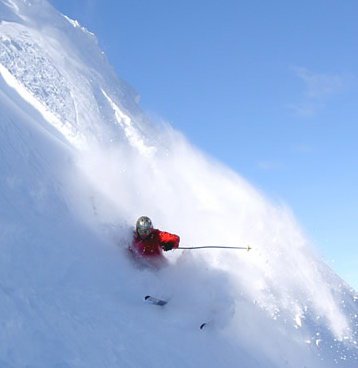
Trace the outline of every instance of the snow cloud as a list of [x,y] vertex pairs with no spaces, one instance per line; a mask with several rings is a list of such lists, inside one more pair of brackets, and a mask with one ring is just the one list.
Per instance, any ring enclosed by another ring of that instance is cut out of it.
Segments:
[[[229,307],[223,315],[235,321],[235,305],[250,302],[265,313],[269,319],[288,320],[297,328],[305,328],[305,319],[312,320],[318,317],[326,321],[331,331],[340,339],[349,335],[349,324],[336,302],[326,277],[329,273],[310,250],[309,243],[289,209],[273,204],[240,176],[191,146],[182,135],[171,128],[163,129],[154,154],[148,156],[130,143],[106,147],[100,146],[82,155],[79,161],[79,167],[94,189],[91,195],[97,218],[104,223],[120,224],[123,228],[131,228],[140,215],[150,216],[157,228],[180,234],[182,246],[216,245],[239,246],[250,245],[253,249],[249,252],[244,251],[206,250],[183,253],[176,251],[167,256],[177,271],[178,282],[186,284],[186,288],[177,290],[189,299],[198,293],[194,278],[204,284],[198,302],[205,300],[208,292],[212,295],[212,306],[224,299]],[[188,258],[193,268],[186,269]],[[217,283],[218,279],[223,279],[222,283]],[[82,191],[85,185],[79,184]],[[207,277],[210,282],[204,282]]]

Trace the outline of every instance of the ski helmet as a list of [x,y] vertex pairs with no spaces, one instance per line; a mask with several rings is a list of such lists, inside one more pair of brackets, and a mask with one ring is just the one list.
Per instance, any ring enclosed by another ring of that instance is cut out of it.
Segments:
[[153,228],[152,222],[150,218],[146,216],[143,216],[139,217],[136,223],[136,229],[137,233],[141,236],[147,236],[152,232]]

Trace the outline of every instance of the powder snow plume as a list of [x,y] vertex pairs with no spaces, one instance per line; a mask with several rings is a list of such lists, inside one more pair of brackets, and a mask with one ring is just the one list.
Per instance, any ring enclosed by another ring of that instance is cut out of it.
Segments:
[[[151,120],[141,111],[135,91],[117,76],[100,49],[96,37],[77,22],[59,13],[45,0],[0,0],[1,143],[0,220],[1,229],[0,290],[1,331],[0,364],[11,367],[49,367],[147,366],[193,367],[199,365],[237,367],[239,361],[247,367],[356,367],[358,362],[357,347],[357,293],[321,261],[289,208],[273,202],[238,174],[196,148],[179,132],[165,122]],[[158,228],[180,234],[182,246],[252,246],[250,252],[219,249],[167,252],[168,265],[157,271],[136,268],[128,259],[126,251],[136,218],[147,214]],[[149,308],[141,300],[147,293],[170,300],[164,310]],[[207,330],[201,331],[197,327],[203,322],[209,322]]]

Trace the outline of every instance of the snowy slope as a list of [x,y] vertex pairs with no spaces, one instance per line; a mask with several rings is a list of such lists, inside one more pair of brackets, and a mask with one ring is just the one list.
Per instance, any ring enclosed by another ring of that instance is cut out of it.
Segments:
[[[192,147],[179,132],[164,124],[150,122],[140,111],[135,92],[115,75],[98,46],[95,36],[74,21],[60,14],[44,0],[0,0],[0,250],[0,367],[198,367],[357,367],[358,302],[356,293],[318,259],[306,237],[287,208],[273,204],[242,178]],[[252,251],[173,251],[168,254],[169,265],[158,272],[137,268],[128,260],[125,250],[135,218],[143,214],[151,216],[156,226],[180,234],[183,245],[252,245]],[[141,301],[147,293],[171,299],[164,309],[147,305]],[[206,330],[200,331],[198,327],[203,321],[210,321]]]

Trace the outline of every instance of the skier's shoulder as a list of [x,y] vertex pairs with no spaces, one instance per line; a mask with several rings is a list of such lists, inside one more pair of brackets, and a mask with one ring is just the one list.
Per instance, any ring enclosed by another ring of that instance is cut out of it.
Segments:
[[150,235],[150,238],[153,239],[160,239],[161,237],[162,231],[158,229],[153,229]]
[[132,237],[133,241],[135,241],[139,240],[139,236],[136,230],[134,228],[132,232]]
[[169,232],[158,230],[158,235],[162,240],[171,241],[179,241],[180,239],[181,238],[177,235]]

